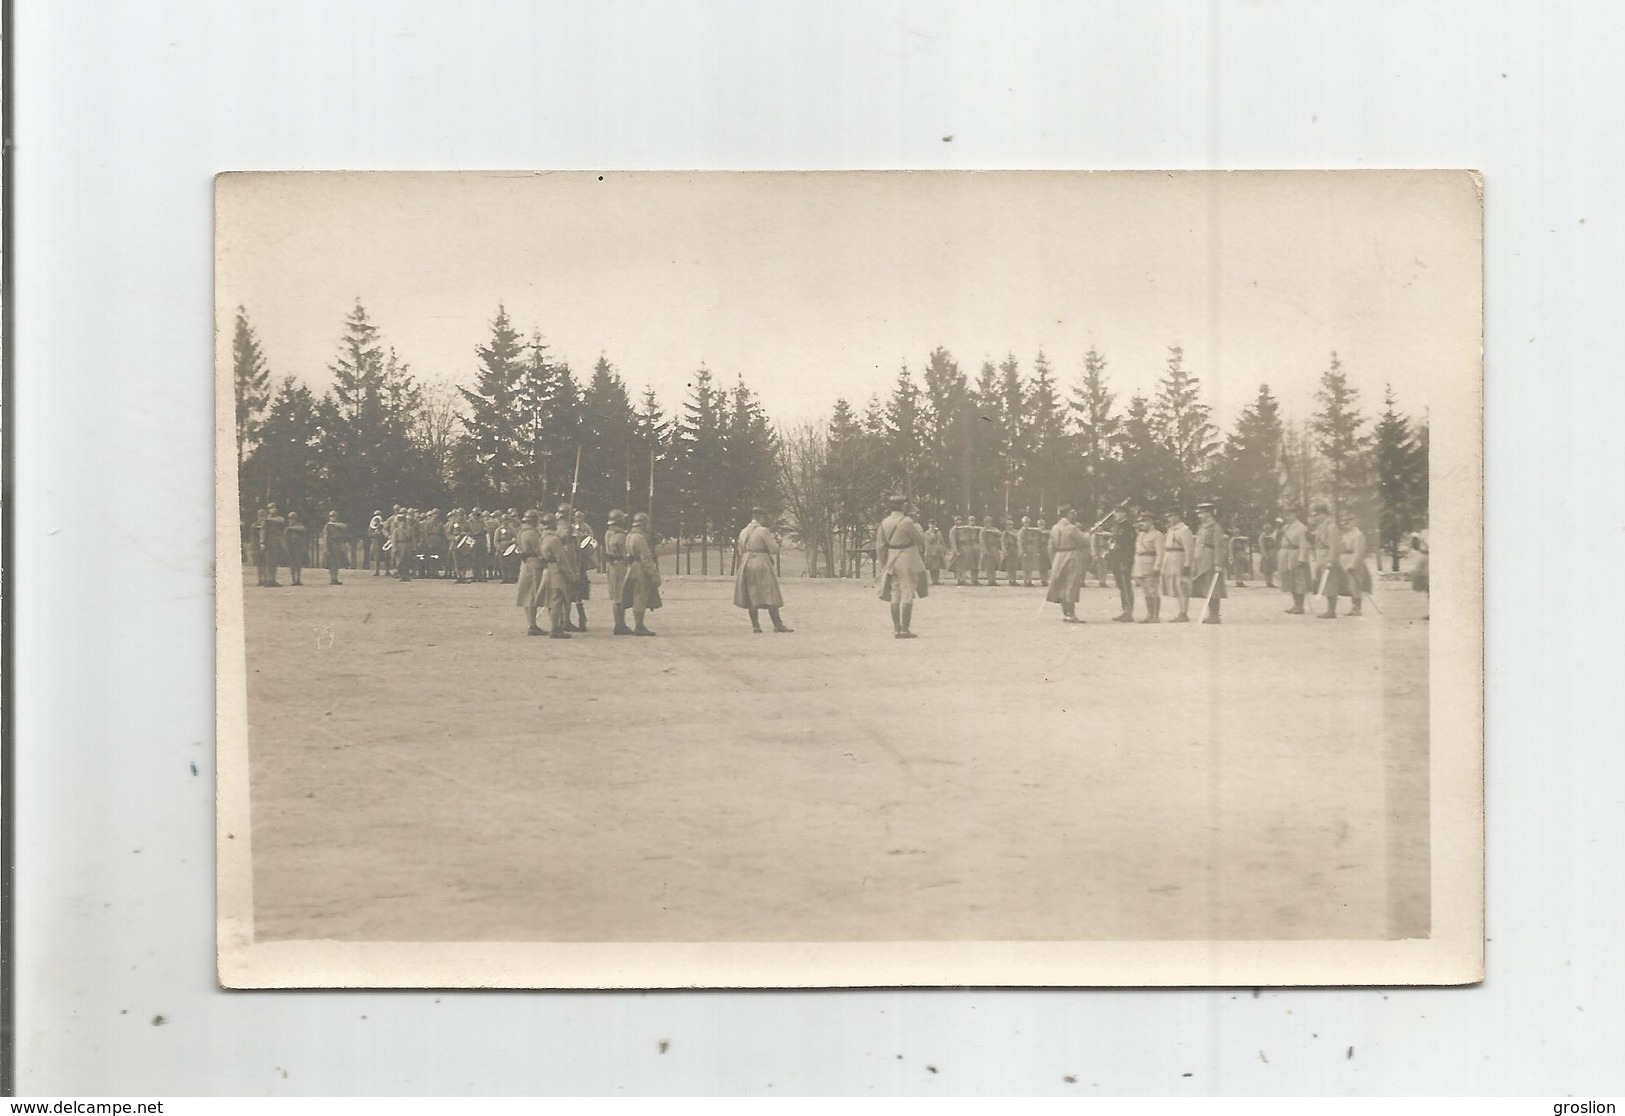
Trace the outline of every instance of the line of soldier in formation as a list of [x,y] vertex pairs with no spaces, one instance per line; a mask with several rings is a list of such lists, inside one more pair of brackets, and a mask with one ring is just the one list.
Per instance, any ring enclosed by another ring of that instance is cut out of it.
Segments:
[[[922,530],[902,496],[892,496],[874,539],[879,596],[890,604],[895,639],[912,639],[913,605],[949,572],[960,586],[1008,584],[1047,586],[1046,600],[1060,605],[1065,623],[1083,623],[1075,609],[1090,568],[1111,570],[1122,606],[1114,622],[1136,622],[1136,594],[1146,606],[1139,623],[1161,623],[1163,598],[1175,599],[1179,610],[1168,622],[1191,622],[1190,602],[1201,602],[1204,624],[1219,624],[1229,565],[1244,551],[1231,545],[1212,503],[1198,504],[1194,531],[1177,508],[1159,518],[1148,509],[1117,508],[1090,531],[1076,525],[1071,507],[1062,507],[1054,526],[959,517],[946,537],[931,523]],[[527,634],[564,638],[587,629],[585,602],[590,596],[590,570],[605,570],[616,635],[653,636],[644,621],[648,610],[661,608],[661,578],[645,514],[610,511],[601,549],[583,512],[565,504],[555,513],[453,509],[445,515],[396,506],[389,517],[375,511],[364,537],[363,567],[410,582],[417,571],[454,577],[459,584],[496,580],[517,585],[516,604],[527,612]],[[1335,619],[1339,596],[1351,597],[1351,615],[1359,615],[1372,586],[1364,535],[1351,518],[1316,503],[1312,529],[1293,513],[1259,539],[1267,586],[1278,571],[1293,604],[1286,612],[1303,616],[1309,595],[1324,599],[1320,618]],[[757,507],[738,538],[734,604],[748,612],[753,632],[762,632],[760,613],[766,611],[774,632],[790,633],[779,612],[785,605],[776,570],[781,545],[766,508]],[[279,565],[288,564],[293,585],[300,585],[311,538],[295,512],[282,517],[274,503],[261,510],[250,533],[261,586],[276,587]],[[353,557],[348,526],[332,511],[314,544],[334,584]],[[537,624],[545,611],[549,627]]]

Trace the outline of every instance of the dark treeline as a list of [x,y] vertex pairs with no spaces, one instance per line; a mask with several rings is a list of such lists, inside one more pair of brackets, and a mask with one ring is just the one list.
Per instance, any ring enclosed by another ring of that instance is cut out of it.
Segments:
[[617,369],[601,355],[584,382],[533,328],[527,337],[498,306],[488,336],[450,387],[422,384],[383,339],[359,301],[341,326],[328,392],[318,399],[293,375],[274,380],[246,313],[238,309],[234,341],[240,492],[245,521],[271,499],[309,516],[335,508],[353,525],[392,507],[549,507],[571,494],[599,520],[610,507],[651,512],[657,535],[707,542],[730,539],[756,502],[771,507],[820,572],[840,571],[866,541],[885,493],[904,492],[924,519],[947,523],[955,515],[1053,518],[1059,504],[1073,504],[1087,526],[1125,499],[1160,510],[1214,499],[1230,532],[1254,538],[1289,508],[1305,515],[1316,501],[1349,513],[1397,560],[1405,538],[1427,522],[1427,428],[1401,412],[1391,389],[1373,422],[1333,353],[1320,371],[1315,411],[1303,421],[1289,421],[1267,384],[1260,385],[1227,434],[1215,426],[1198,377],[1171,347],[1153,393],[1118,398],[1104,354],[1092,348],[1064,381],[1041,352],[1026,366],[1012,354],[969,372],[939,346],[916,372],[903,366],[888,390],[861,404],[838,399],[827,419],[776,428],[741,376],[721,384],[703,366],[695,370],[675,411],[669,414],[649,388],[634,397]]

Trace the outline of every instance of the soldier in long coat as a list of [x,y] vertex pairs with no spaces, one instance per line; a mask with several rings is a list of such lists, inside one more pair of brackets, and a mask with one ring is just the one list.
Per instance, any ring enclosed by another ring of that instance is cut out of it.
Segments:
[[291,585],[302,586],[302,572],[308,558],[309,547],[307,531],[296,512],[289,512],[283,538],[289,567]]
[[[1112,512],[1110,540],[1104,562],[1110,571],[1120,599],[1120,614],[1112,619],[1117,622],[1133,622],[1135,593],[1138,533],[1135,518],[1125,507],[1119,507]],[[1162,537],[1158,533],[1159,549]]]
[[877,528],[875,546],[876,559],[880,566],[880,598],[890,602],[894,628],[894,637],[901,639],[917,638],[910,628],[913,604],[915,598],[929,596],[929,580],[923,559],[924,537],[917,524],[905,513],[906,500],[899,495],[888,498],[889,513]]
[[979,531],[974,518],[957,517],[950,535],[952,551],[952,568],[958,585],[965,585],[968,579],[971,584],[978,584],[980,562],[979,545]]
[[1052,559],[1046,600],[1061,604],[1063,622],[1082,623],[1076,615],[1076,606],[1087,571],[1087,559],[1091,548],[1088,536],[1070,520],[1074,510],[1064,506],[1059,512],[1057,523],[1050,529],[1048,541]]
[[1210,502],[1197,505],[1199,524],[1193,539],[1191,594],[1207,601],[1206,615],[1201,622],[1205,624],[1220,624],[1220,602],[1227,597],[1225,569],[1229,556],[1228,540],[1217,518],[1215,506]]
[[1175,596],[1179,603],[1179,613],[1170,621],[1177,623],[1189,622],[1188,610],[1191,593],[1191,552],[1194,544],[1191,530],[1184,522],[1181,512],[1176,508],[1170,512],[1168,525],[1164,537],[1164,560],[1162,570],[1162,596]]
[[555,530],[563,544],[566,556],[564,569],[567,597],[565,618],[566,630],[572,632],[584,630],[584,624],[578,626],[571,617],[569,605],[576,603],[580,589],[580,570],[573,532],[574,510],[572,505],[566,503],[560,505],[555,521]]
[[941,573],[947,564],[947,549],[943,536],[934,523],[930,523],[925,532],[926,546],[925,561],[933,585],[940,584]]
[[1162,593],[1162,572],[1166,557],[1164,534],[1155,528],[1154,520],[1149,511],[1140,511],[1135,520],[1136,532],[1133,547],[1133,562],[1130,571],[1133,582],[1138,585],[1146,603],[1147,615],[1140,623],[1160,623],[1160,604]]
[[416,563],[417,529],[409,510],[403,508],[394,518],[389,541],[389,551],[392,555],[396,578],[402,582],[412,580]]
[[614,635],[632,635],[632,629],[626,625],[626,606],[623,602],[623,595],[628,575],[630,557],[627,546],[628,531],[625,513],[617,508],[609,512],[604,538],[603,555],[607,579],[607,595],[612,603],[614,618]]
[[527,613],[527,635],[538,636],[545,634],[536,622],[543,579],[543,547],[538,514],[528,510],[522,518],[516,544],[520,566],[515,603]]
[[1039,554],[1040,550],[1040,532],[1033,527],[1030,517],[1023,516],[1016,534],[1016,551],[1019,556],[1019,563],[1023,587],[1031,587],[1033,578],[1038,577],[1042,579]]
[[1312,535],[1312,542],[1316,591],[1325,598],[1325,611],[1317,614],[1319,618],[1337,619],[1336,604],[1337,597],[1345,593],[1343,567],[1341,561],[1342,531],[1337,519],[1326,504],[1315,505],[1316,522]]
[[261,527],[261,542],[264,566],[264,586],[269,587],[280,587],[277,577],[278,566],[287,564],[288,559],[284,537],[288,521],[278,513],[277,505],[272,503],[267,505]]
[[763,631],[759,621],[759,610],[766,608],[775,632],[790,632],[781,619],[779,610],[783,605],[783,597],[774,567],[781,545],[773,531],[766,525],[769,515],[765,508],[753,508],[753,519],[740,533],[736,544],[741,558],[736,577],[734,604],[748,611],[753,631],[759,634]]
[[518,531],[516,523],[511,515],[502,518],[496,527],[493,536],[493,548],[497,561],[500,579],[505,584],[517,583],[520,564],[517,549]]
[[590,598],[590,571],[599,568],[598,543],[583,511],[576,508],[573,512],[568,538],[575,564],[575,579],[572,589],[572,599],[575,605],[579,630],[587,631],[585,601]]
[[330,585],[341,585],[338,573],[347,542],[347,525],[340,521],[336,510],[330,510],[320,535],[319,546],[330,576]]
[[979,535],[979,549],[981,557],[981,572],[987,575],[989,586],[996,586],[998,574],[1003,562],[1004,533],[995,516],[985,516]]
[[1347,588],[1352,604],[1350,616],[1362,616],[1363,595],[1368,595],[1372,590],[1372,580],[1367,561],[1367,543],[1363,532],[1350,516],[1346,514],[1342,517],[1341,563]]
[[620,599],[624,606],[632,609],[634,618],[633,636],[652,636],[656,634],[645,627],[644,619],[646,609],[658,609],[663,605],[659,589],[661,578],[656,558],[649,537],[649,515],[639,512],[634,517],[626,541],[628,559],[627,572]]
[[1280,588],[1293,598],[1293,606],[1286,611],[1290,614],[1305,614],[1304,601],[1313,588],[1313,546],[1309,530],[1294,510],[1279,530],[1276,554],[1276,567],[1280,577]]

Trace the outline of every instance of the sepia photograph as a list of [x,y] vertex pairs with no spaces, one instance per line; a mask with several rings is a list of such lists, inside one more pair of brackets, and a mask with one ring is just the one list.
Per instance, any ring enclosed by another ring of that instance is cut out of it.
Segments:
[[757,987],[925,985],[1465,984],[1483,977],[1482,180],[1468,170],[1204,172],[249,172],[216,179],[218,939],[220,982],[229,987]]

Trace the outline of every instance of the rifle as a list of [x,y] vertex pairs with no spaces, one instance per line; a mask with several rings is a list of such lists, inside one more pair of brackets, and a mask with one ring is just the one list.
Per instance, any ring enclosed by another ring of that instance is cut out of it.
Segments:
[[571,489],[571,503],[574,509],[578,489],[580,468],[581,464],[582,446],[578,443],[574,472]]
[[1088,532],[1091,536],[1103,526],[1108,519],[1128,505],[1132,498],[1125,498],[1121,502],[1110,510],[1104,515],[1090,528]]

